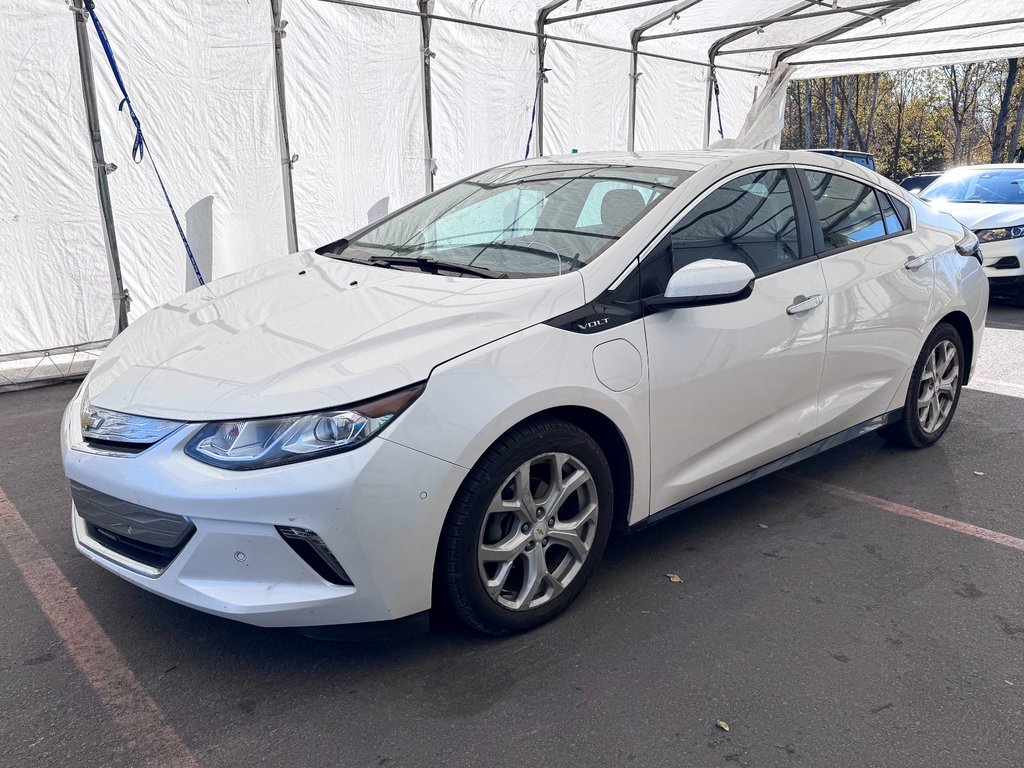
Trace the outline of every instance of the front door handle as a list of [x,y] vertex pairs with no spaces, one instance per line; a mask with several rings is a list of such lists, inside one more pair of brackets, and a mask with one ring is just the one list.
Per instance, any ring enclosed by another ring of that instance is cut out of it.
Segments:
[[931,260],[931,256],[920,256],[914,257],[908,259],[905,264],[905,268],[909,270],[914,270],[924,266]]
[[794,298],[794,303],[787,308],[787,314],[792,315],[798,315],[809,311],[821,305],[824,300],[822,295],[818,294],[808,297],[801,295]]

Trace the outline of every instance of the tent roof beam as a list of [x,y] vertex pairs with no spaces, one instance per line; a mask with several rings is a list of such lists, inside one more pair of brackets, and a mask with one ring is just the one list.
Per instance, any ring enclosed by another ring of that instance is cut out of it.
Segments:
[[618,12],[657,5],[662,5],[676,0],[638,0],[638,1],[615,6],[561,16],[552,16],[547,19],[548,24]]
[[[926,29],[905,30],[898,32],[882,33],[849,38],[828,40],[803,44],[804,49],[826,45],[837,45],[888,39],[893,39],[932,33],[946,32],[1016,24],[1024,24],[1024,17],[930,28]],[[769,46],[723,50],[719,52],[719,56],[764,52],[775,50],[783,50],[793,47],[792,43]]]
[[853,63],[865,61],[877,61],[918,57],[948,55],[966,52],[993,51],[1011,49],[1024,49],[1024,41],[1013,43],[965,47],[883,54],[872,54],[863,56],[838,59],[830,59],[795,61],[790,64],[798,71],[800,67],[817,65]]
[[637,48],[645,33],[651,29],[665,22],[673,19],[683,12],[692,7],[698,4],[704,0],[684,0],[669,8],[663,11],[634,28],[630,34],[630,40],[634,49]]
[[[780,21],[799,20],[844,14],[864,15],[856,12],[878,8],[886,9],[896,5],[902,6],[911,4],[918,0],[875,0],[869,2],[847,7],[835,6],[824,10],[786,16],[778,15],[737,23],[720,25],[645,36],[645,40],[650,40],[708,33],[709,32],[737,30],[750,27],[757,28],[771,25]],[[879,16],[869,16],[866,20],[877,20]]]
[[[537,39],[538,35],[535,30],[525,30],[450,16],[422,13],[411,10],[377,5],[356,0],[321,0],[320,1],[338,5],[422,18],[503,32]],[[595,42],[545,34],[545,40],[632,54],[634,50],[627,47],[604,44]],[[669,55],[641,51],[638,55],[708,68],[709,63]],[[736,71],[749,74],[766,75],[768,70],[745,67],[719,66],[719,69]]]

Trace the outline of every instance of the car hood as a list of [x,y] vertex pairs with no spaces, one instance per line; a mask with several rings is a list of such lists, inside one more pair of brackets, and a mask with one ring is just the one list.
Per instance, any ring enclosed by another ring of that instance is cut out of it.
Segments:
[[540,279],[486,279],[451,277],[361,265],[320,256],[306,251],[215,281],[145,314],[111,342],[85,382],[85,400],[93,405],[126,413],[190,421],[200,421],[286,414],[332,407],[368,399],[427,378],[433,367],[473,349],[584,304],[583,282],[578,273]]
[[979,230],[1024,225],[1024,205],[1017,204],[958,203],[936,200],[928,202],[932,207],[953,216],[965,226],[972,230]]

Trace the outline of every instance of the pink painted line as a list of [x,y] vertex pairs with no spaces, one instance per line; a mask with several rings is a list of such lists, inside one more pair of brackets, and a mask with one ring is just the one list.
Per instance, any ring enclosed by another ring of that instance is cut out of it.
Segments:
[[787,473],[785,477],[795,483],[892,513],[917,520],[993,543],[1019,550],[1024,552],[1024,539],[1013,536],[894,502],[834,485]]
[[132,765],[183,768],[197,768],[197,761],[168,722],[157,704],[148,694],[104,630],[55,563],[47,554],[14,505],[0,487],[0,543],[8,551],[39,606],[64,644],[72,660],[103,702],[132,755]]

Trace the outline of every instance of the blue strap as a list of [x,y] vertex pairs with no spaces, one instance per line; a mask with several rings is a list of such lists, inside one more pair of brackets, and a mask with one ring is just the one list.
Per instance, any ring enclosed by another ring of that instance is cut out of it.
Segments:
[[537,101],[537,95],[535,95],[535,101],[534,101],[531,115],[530,126],[526,146],[525,159],[529,159],[536,117]]
[[[135,163],[141,163],[145,155],[146,145],[140,121],[133,107],[107,36],[96,14],[94,0],[85,0],[85,4],[117,84],[123,96],[118,108],[119,113],[127,106],[129,115],[135,127],[136,132],[132,150],[132,157]],[[180,237],[182,241],[189,261],[200,286],[205,284],[204,280],[163,180],[151,152],[149,159]]]
[[720,137],[724,139],[724,132],[720,102],[720,90],[719,83],[716,72],[713,68],[712,71],[713,88],[715,98],[718,122],[718,130]]

